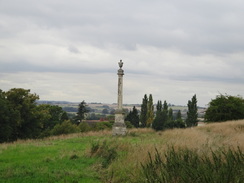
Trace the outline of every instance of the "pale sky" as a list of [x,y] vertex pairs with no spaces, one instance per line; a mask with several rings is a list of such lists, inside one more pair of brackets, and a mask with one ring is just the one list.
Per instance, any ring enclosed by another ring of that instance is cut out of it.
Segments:
[[144,94],[153,94],[154,103],[160,100],[177,105],[187,105],[188,100],[195,94],[197,95],[198,105],[204,107],[219,94],[238,95],[244,96],[244,0],[173,0],[169,1],[163,0],[68,0],[0,0],[0,89],[6,91],[12,88],[20,88],[31,89],[31,92],[39,95],[41,100],[58,100],[76,102],[84,100],[88,102],[117,103],[117,78],[118,62],[122,59],[124,63],[124,103],[131,104],[141,104]]

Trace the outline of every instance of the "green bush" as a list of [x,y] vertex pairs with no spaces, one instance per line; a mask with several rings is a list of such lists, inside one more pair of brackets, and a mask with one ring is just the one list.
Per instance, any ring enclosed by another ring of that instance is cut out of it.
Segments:
[[127,128],[134,128],[134,127],[131,123],[130,121],[125,121],[125,124]]
[[94,129],[100,131],[98,130],[112,129],[112,124],[109,122],[99,122],[95,124]]
[[52,130],[48,129],[45,129],[45,130],[41,132],[41,134],[37,137],[40,138],[44,138],[52,135]]
[[173,121],[169,121],[165,124],[165,128],[167,129],[180,128],[185,128],[186,127],[184,122],[181,120],[177,120]]
[[80,131],[77,125],[71,123],[71,121],[67,120],[63,122],[63,123],[55,125],[51,132],[52,135],[57,135],[66,134],[75,133]]
[[161,156],[157,149],[156,151],[154,159],[149,152],[149,160],[146,164],[142,166],[144,178],[144,182],[157,183],[173,183],[177,182],[182,183],[205,183],[216,182],[227,183],[234,182],[236,183],[244,181],[244,155],[240,149],[236,150],[230,149],[226,150],[212,151],[210,156],[204,155],[201,158],[196,151],[185,149],[181,149],[177,151],[172,147],[164,155],[165,159],[161,157]]
[[236,96],[222,95],[223,94],[219,95],[209,103],[209,106],[206,111],[205,116],[205,120],[209,122],[219,122],[223,121],[232,120],[244,119],[244,100],[243,98],[239,96]]
[[89,124],[85,122],[81,122],[78,126],[81,132],[87,132],[92,130],[91,126]]

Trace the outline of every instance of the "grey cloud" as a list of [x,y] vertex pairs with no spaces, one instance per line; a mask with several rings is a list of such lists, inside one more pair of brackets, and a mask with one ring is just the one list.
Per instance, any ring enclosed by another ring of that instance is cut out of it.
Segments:
[[[244,4],[240,1],[234,2],[223,1],[222,3],[215,1],[208,2],[204,1],[188,1],[183,3],[182,1],[174,1],[170,2],[164,1],[154,1],[150,2],[142,1],[125,2],[113,1],[69,1],[67,4],[64,0],[57,3],[47,1],[37,2],[29,1],[24,1],[23,5],[19,7],[19,3],[12,7],[9,2],[4,1],[3,5],[10,4],[2,7],[2,12],[9,16],[22,17],[28,19],[30,23],[35,24],[41,28],[45,27],[55,29],[61,29],[65,32],[62,36],[75,41],[90,43],[96,46],[103,46],[109,43],[118,44],[125,49],[135,49],[136,44],[147,45],[152,45],[158,47],[176,47],[181,50],[191,53],[211,53],[232,52],[242,50],[244,43],[243,39],[244,25],[242,21],[244,14],[241,8]],[[28,2],[28,6],[23,6],[27,4]]]
[[77,53],[75,54],[80,53],[79,49],[73,46],[69,46],[68,50],[73,53]]
[[100,73],[108,73],[115,72],[108,67],[109,68],[99,67],[92,67],[84,65],[69,65],[69,63],[65,64],[57,64],[52,66],[46,65],[44,66],[26,62],[27,61],[17,61],[19,62],[7,63],[1,63],[0,61],[1,66],[0,68],[0,72],[5,73],[24,72],[49,72],[68,73],[91,73],[89,74],[95,73],[93,74]]

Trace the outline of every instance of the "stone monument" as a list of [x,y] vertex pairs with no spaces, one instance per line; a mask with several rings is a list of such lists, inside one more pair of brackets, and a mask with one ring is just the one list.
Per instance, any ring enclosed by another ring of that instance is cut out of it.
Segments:
[[123,63],[121,59],[119,63],[119,69],[117,74],[118,76],[118,93],[117,108],[115,112],[115,122],[113,126],[113,135],[125,135],[126,133],[126,126],[124,122],[124,114],[122,106],[123,96],[123,80],[124,70],[122,69],[123,65]]

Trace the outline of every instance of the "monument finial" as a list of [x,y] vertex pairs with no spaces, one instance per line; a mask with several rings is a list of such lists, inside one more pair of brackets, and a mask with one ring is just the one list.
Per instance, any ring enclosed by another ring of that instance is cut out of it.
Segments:
[[120,62],[118,62],[120,69],[123,67],[123,63],[121,59]]

